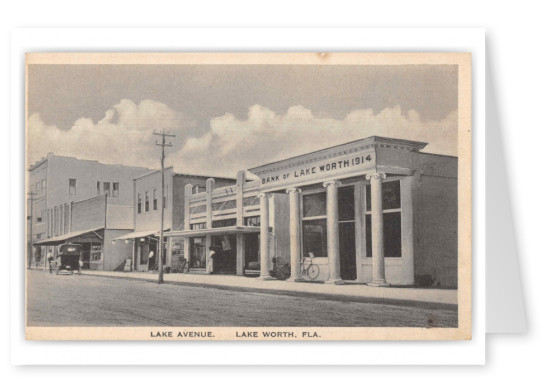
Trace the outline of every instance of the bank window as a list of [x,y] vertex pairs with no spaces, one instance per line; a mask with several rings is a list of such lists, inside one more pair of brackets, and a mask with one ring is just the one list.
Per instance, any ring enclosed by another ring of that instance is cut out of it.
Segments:
[[302,199],[303,203],[302,239],[303,249],[303,255],[308,256],[312,255],[315,257],[327,257],[327,233],[326,210],[326,191],[318,193],[303,195]]
[[323,193],[318,193],[306,195],[303,195],[303,217],[307,217],[324,216],[326,215],[326,192],[321,192]]
[[[400,180],[385,182],[382,184],[383,206],[383,230],[384,242],[383,244],[385,257],[401,257],[401,207]],[[372,227],[371,204],[371,186],[367,184],[366,189],[366,257],[372,257]]]
[[69,194],[72,195],[76,195],[76,179],[69,179]]
[[138,214],[141,214],[142,210],[142,198],[141,193],[138,193],[137,198],[137,204]]
[[114,182],[113,185],[113,191],[112,196],[116,198],[120,197],[119,196],[119,184],[118,182]]
[[157,210],[157,201],[158,203],[157,196],[157,189],[153,189],[153,210]]
[[101,195],[101,182],[99,181],[97,181],[97,195]]
[[147,190],[145,193],[145,212],[148,212],[149,210],[149,193]]
[[110,182],[104,182],[103,185],[103,191],[105,195],[106,193],[108,198],[109,197],[111,196],[110,186]]

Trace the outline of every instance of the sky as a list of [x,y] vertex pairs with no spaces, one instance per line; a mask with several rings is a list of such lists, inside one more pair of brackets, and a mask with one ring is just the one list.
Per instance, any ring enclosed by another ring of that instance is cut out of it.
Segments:
[[237,171],[374,135],[428,142],[425,152],[457,156],[457,67],[451,65],[187,65],[29,65],[28,76],[27,160],[29,165],[39,160],[49,152],[107,163],[160,168],[160,150],[155,144],[154,130],[167,130],[176,135],[167,151],[166,165],[175,167],[175,172],[219,176],[235,176]]

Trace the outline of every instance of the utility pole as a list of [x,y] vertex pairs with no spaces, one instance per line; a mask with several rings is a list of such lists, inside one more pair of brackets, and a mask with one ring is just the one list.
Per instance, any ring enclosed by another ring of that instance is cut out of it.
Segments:
[[165,147],[173,147],[171,142],[166,142],[166,137],[175,137],[175,135],[171,134],[164,130],[161,131],[154,131],[153,134],[161,137],[162,140],[160,144],[157,140],[156,145],[161,147],[161,222],[160,239],[158,263],[159,267],[158,282],[160,284],[164,282],[163,277],[164,269],[163,271],[164,261],[164,216],[165,202],[164,169]]
[[30,198],[30,225],[29,229],[30,243],[30,250],[28,260],[28,269],[31,269],[32,265],[33,245],[33,238],[32,234],[33,224],[33,206],[34,200],[33,196],[36,194],[32,191],[26,194],[31,197]]

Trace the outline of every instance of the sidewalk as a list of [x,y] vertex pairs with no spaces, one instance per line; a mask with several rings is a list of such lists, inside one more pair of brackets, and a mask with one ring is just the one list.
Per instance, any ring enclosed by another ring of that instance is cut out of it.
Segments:
[[[338,285],[318,283],[280,281],[276,280],[261,280],[257,278],[229,275],[175,274],[164,274],[164,282],[170,284],[207,287],[222,289],[278,294],[294,296],[310,296],[324,299],[348,301],[428,307],[455,308],[457,304],[457,290],[388,287],[384,288],[372,287],[362,284],[352,284]],[[85,270],[82,274],[92,276],[133,279],[155,282],[158,280],[158,274],[145,272],[116,272]]]

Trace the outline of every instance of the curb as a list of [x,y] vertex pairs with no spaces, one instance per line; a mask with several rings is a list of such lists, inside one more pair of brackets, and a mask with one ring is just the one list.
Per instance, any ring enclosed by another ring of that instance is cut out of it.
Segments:
[[[266,288],[258,288],[238,286],[231,286],[213,283],[214,284],[208,284],[196,282],[172,281],[164,281],[164,284],[217,289],[230,291],[263,293],[296,297],[307,297],[327,300],[373,304],[381,304],[431,309],[458,310],[458,304],[431,302],[415,300],[359,296],[329,293],[311,292],[285,290]],[[112,275],[90,274],[83,272],[82,275],[96,277],[142,281],[157,284],[157,281],[143,278],[128,277],[123,275],[119,276]]]

